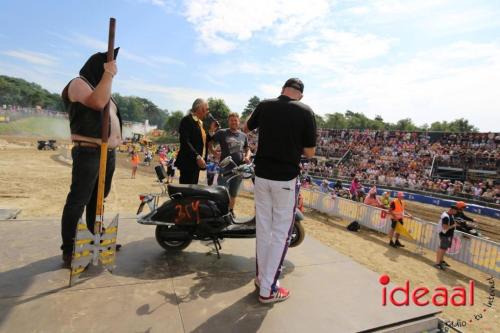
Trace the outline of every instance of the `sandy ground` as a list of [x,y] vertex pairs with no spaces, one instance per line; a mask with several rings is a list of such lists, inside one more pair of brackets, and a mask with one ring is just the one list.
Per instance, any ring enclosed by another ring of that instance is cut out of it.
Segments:
[[[499,300],[494,300],[494,306],[491,310],[483,305],[488,299],[489,289],[488,280],[489,276],[452,260],[447,261],[453,266],[445,272],[438,271],[432,267],[435,254],[427,250],[424,255],[416,254],[415,245],[407,243],[406,249],[395,249],[387,247],[387,240],[383,235],[366,230],[356,233],[348,232],[345,227],[348,222],[336,219],[311,211],[307,211],[304,223],[308,234],[374,271],[388,274],[392,281],[402,286],[407,279],[413,287],[424,285],[432,289],[440,285],[448,286],[449,290],[454,286],[467,286],[470,279],[475,280],[475,305],[463,307],[443,307],[442,318],[453,321],[462,320],[468,323],[463,332],[499,332],[500,322]],[[0,208],[14,208],[23,209],[17,219],[27,219],[60,216],[70,184],[71,170],[70,165],[60,160],[59,151],[37,151],[34,138],[0,137]],[[159,187],[155,184],[152,167],[139,166],[139,171],[136,179],[131,179],[130,167],[125,154],[120,154],[111,192],[106,201],[106,211],[110,214],[118,213],[129,216],[135,213],[139,203],[138,194],[146,192],[159,191]],[[251,195],[242,193],[236,208],[237,216],[251,215],[253,211],[253,199]],[[413,212],[422,210],[426,214],[438,214],[440,209],[425,205],[409,207]],[[473,317],[478,314],[482,314],[479,321]]]

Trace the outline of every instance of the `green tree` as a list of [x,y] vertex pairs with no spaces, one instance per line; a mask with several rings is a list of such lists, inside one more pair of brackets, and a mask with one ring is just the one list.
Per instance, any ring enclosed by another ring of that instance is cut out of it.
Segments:
[[152,125],[157,125],[158,127],[162,127],[167,117],[167,110],[162,110],[151,101],[147,99],[133,96],[122,96],[116,92],[113,96],[120,110],[123,120],[142,122],[147,118]]
[[469,121],[463,118],[461,118],[453,121],[449,123],[449,127],[450,131],[455,132],[478,132],[478,128],[471,124],[469,124]]
[[22,79],[1,75],[0,76],[0,105],[11,105],[29,107],[41,106],[43,108],[58,111],[64,111],[64,107],[60,95],[55,93],[51,93],[44,89],[39,85],[34,83],[30,83]]
[[352,129],[364,129],[369,128],[370,123],[370,119],[369,119],[362,113],[355,112],[348,110],[345,113],[346,122],[347,124],[347,128]]
[[448,124],[446,121],[440,122],[439,121],[431,123],[429,131],[439,132],[446,132],[448,128]]
[[173,112],[168,116],[166,120],[163,128],[167,131],[178,131],[179,126],[181,121],[185,114],[181,111],[176,111],[174,112]]
[[444,121],[440,122],[438,121],[432,123],[429,130],[437,132],[476,132],[479,130],[475,126],[469,123],[469,121],[463,118],[461,118],[450,122]]
[[241,116],[242,119],[247,119],[250,115],[255,109],[260,102],[261,100],[256,96],[252,96],[254,97],[250,98],[247,105],[244,109]]
[[326,117],[325,124],[325,128],[336,129],[343,129],[347,127],[347,122],[344,115],[341,113],[337,112],[333,114],[326,114],[325,117]]
[[325,128],[326,121],[325,123],[325,121],[321,115],[315,114],[315,116],[316,124],[317,128]]
[[[214,118],[218,120],[222,128],[227,128],[228,126],[228,116],[231,111],[223,99],[210,98],[208,99],[209,111]],[[205,125],[208,129],[209,124],[207,120],[206,118]]]
[[400,119],[396,124],[395,129],[405,131],[414,131],[418,130],[418,127],[414,124],[410,118]]

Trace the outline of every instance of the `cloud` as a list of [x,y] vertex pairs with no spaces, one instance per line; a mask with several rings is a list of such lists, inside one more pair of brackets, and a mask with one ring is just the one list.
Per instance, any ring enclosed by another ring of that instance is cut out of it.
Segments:
[[176,2],[173,0],[138,0],[141,2],[145,2],[161,8],[168,12],[169,13],[173,11],[176,7]]
[[[182,61],[166,56],[159,55],[157,56],[143,56],[130,51],[122,47],[120,50],[119,55],[125,59],[138,63],[154,67],[159,67],[162,65],[186,65]],[[78,33],[74,33],[70,35],[63,35],[58,33],[50,32],[50,34],[73,44],[85,47],[94,51],[98,51],[103,52],[107,50],[108,46],[106,42],[84,34]]]
[[500,45],[492,43],[476,43],[461,41],[419,53],[407,61],[364,69],[354,68],[341,74],[336,75],[333,79],[320,81],[320,89],[306,91],[306,97],[316,111],[322,114],[345,111],[347,109],[364,113],[372,117],[379,113],[386,120],[394,122],[400,119],[410,117],[418,124],[429,123],[435,121],[450,120],[462,117],[468,119],[482,130],[498,130],[500,102],[496,87],[500,86]]
[[2,54],[19,59],[20,59],[35,65],[50,66],[55,66],[57,63],[57,58],[51,55],[44,53],[30,51],[24,50],[9,50],[0,52]]
[[199,1],[195,0],[186,0],[186,6],[185,17],[194,27],[198,33],[203,47],[215,53],[225,53],[234,49],[240,42],[248,40],[257,32],[271,30],[270,38],[279,43],[287,42],[298,36],[307,29],[309,25],[319,18],[327,16],[330,7],[328,0],[292,1],[279,0],[275,1],[258,0],[250,1],[212,0]]
[[150,2],[154,5],[162,7],[165,7],[167,5],[167,1],[165,0],[150,0]]
[[149,83],[141,79],[135,78],[128,78],[124,80],[118,79],[116,85],[117,90],[122,91],[128,94],[144,96],[154,101],[161,107],[171,110],[187,110],[197,97],[207,98],[211,97],[224,99],[224,100],[231,110],[238,112],[242,111],[250,95],[241,93],[229,93],[223,90],[203,89],[192,88],[177,86],[162,85]]
[[421,0],[417,1],[397,0],[374,0],[370,2],[372,9],[378,14],[397,16],[399,15],[412,14],[412,15],[419,14],[425,11],[429,11],[430,9],[434,9],[443,5],[450,2],[452,0]]
[[378,57],[386,54],[390,51],[391,44],[395,42],[395,39],[382,38],[372,34],[363,34],[338,31],[331,29],[325,29],[312,36],[305,38],[303,44],[294,52],[289,55],[290,60],[303,68],[319,68],[323,70],[327,69],[336,71],[346,64],[353,64]]
[[57,67],[35,66],[24,66],[12,64],[11,62],[4,62],[0,61],[0,72],[1,74],[24,79],[29,82],[33,82],[40,85],[51,92],[60,93],[68,80],[68,78],[74,77],[74,73],[66,72],[65,70],[61,70]]
[[181,65],[185,65],[185,63],[181,61],[170,57],[164,56],[149,56],[149,58],[152,62],[160,64],[164,64]]
[[476,8],[472,7],[465,10],[462,7],[452,11],[440,13],[439,12],[428,16],[419,23],[419,28],[425,31],[429,31],[435,34],[444,35],[455,35],[482,30],[494,27],[498,27],[500,23],[497,18],[500,13],[497,8],[496,10],[488,8]]

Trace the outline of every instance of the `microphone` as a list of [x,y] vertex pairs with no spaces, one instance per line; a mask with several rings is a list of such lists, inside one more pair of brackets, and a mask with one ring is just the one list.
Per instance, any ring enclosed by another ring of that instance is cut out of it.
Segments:
[[218,128],[219,127],[220,129],[220,125],[219,121],[214,118],[211,113],[208,113],[207,116],[211,122],[215,122]]

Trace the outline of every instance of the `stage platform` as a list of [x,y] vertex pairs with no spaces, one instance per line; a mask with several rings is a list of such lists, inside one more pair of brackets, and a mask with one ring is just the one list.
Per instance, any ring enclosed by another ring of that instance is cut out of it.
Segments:
[[220,260],[209,247],[199,242],[194,242],[185,250],[177,255],[168,255],[154,240],[154,227],[139,225],[132,219],[120,219],[119,242],[124,246],[117,256],[117,266],[113,274],[100,271],[94,267],[82,274],[81,282],[68,289],[69,270],[60,268],[60,228],[58,218],[33,221],[0,221],[0,332],[218,332],[305,332],[406,332],[436,332],[438,309],[431,307],[408,307],[382,306],[382,288],[378,281],[380,276],[308,236],[301,246],[289,250],[281,283],[292,291],[292,296],[285,302],[272,305],[263,305],[258,302],[253,280],[255,273],[255,240],[224,240]]

